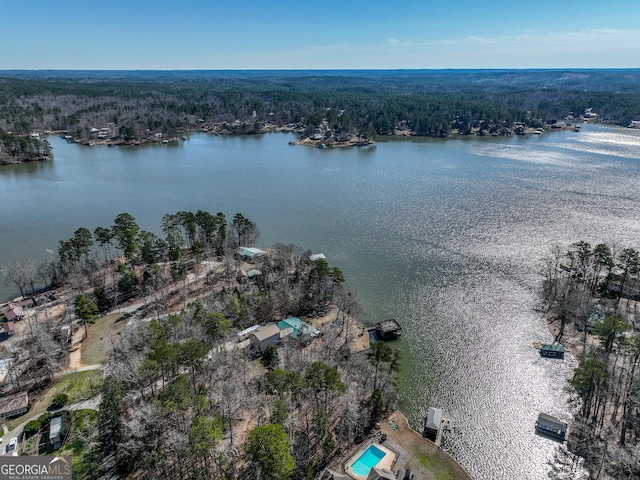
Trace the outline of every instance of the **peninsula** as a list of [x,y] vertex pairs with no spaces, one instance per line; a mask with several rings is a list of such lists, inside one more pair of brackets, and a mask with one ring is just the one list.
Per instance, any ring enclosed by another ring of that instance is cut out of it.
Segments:
[[[299,478],[311,471],[315,476],[353,452],[354,445],[375,437],[376,426],[396,407],[397,399],[393,379],[399,367],[400,352],[381,342],[370,344],[353,295],[344,288],[345,277],[337,267],[330,267],[323,255],[313,255],[289,244],[257,249],[258,226],[238,212],[229,222],[225,215],[199,211],[163,215],[163,238],[141,229],[129,213],[118,214],[111,227],[78,228],[38,270],[46,273],[48,289],[35,292],[32,262],[18,262],[1,268],[6,278],[22,292],[21,297],[2,306],[5,331],[2,394],[10,401],[0,402],[7,437],[16,438],[17,453],[71,455],[79,478],[117,474],[146,478],[177,475],[187,478],[273,478]],[[454,460],[433,450],[438,465],[456,465]],[[64,432],[60,437],[51,435],[54,423]],[[413,458],[407,450],[404,466]]]

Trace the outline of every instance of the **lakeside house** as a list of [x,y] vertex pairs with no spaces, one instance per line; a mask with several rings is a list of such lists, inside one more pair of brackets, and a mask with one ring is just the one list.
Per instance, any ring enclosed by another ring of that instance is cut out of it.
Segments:
[[239,247],[236,251],[237,255],[241,257],[250,262],[254,261],[258,257],[263,256],[267,254],[267,252],[253,247]]
[[296,339],[302,336],[307,335],[314,337],[318,336],[321,332],[310,324],[306,323],[295,317],[290,318],[280,321],[277,325],[281,332],[291,328],[291,333],[292,338]]
[[315,262],[319,260],[326,260],[326,256],[322,253],[317,253],[319,254],[314,254],[309,256],[310,261]]

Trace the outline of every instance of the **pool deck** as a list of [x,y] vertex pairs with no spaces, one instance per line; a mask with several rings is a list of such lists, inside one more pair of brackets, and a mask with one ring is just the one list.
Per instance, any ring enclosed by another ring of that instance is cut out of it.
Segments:
[[356,480],[366,480],[367,477],[356,474],[353,470],[351,466],[371,445],[375,445],[375,447],[384,452],[385,456],[374,466],[377,468],[383,468],[392,471],[399,454],[386,446],[381,444],[376,440],[369,440],[362,445],[353,456],[351,456],[345,465],[345,473]]
[[[404,473],[405,468],[409,468],[415,480],[432,480],[439,478],[450,480],[473,480],[460,464],[450,455],[437,445],[411,428],[406,418],[401,412],[396,411],[387,418],[381,421],[379,430],[367,441],[360,445],[355,453],[350,455],[347,461],[341,462],[342,472],[357,480],[364,480],[365,477],[354,475],[349,468],[358,457],[372,444],[381,449],[385,447],[396,454],[390,467],[382,464],[386,457],[376,466],[380,468],[385,468],[397,474]],[[377,434],[386,434],[386,440],[380,444]]]

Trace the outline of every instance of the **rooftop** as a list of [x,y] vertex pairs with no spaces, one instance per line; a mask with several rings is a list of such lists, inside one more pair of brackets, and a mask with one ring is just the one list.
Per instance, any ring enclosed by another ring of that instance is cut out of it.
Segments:
[[275,335],[280,333],[280,328],[274,324],[263,326],[256,330],[251,333],[258,341],[262,341]]
[[59,416],[51,419],[50,428],[49,439],[52,440],[58,438],[60,435],[62,427],[62,418],[63,417]]
[[9,415],[13,412],[15,412],[28,407],[28,392],[24,391],[13,395],[0,398],[0,416],[5,415]]
[[297,338],[302,335],[308,334],[312,335],[316,335],[320,333],[316,328],[311,325],[301,321],[300,319],[295,317],[291,317],[283,320],[278,323],[278,328],[282,330],[289,328],[293,329],[292,336],[293,338]]
[[259,256],[264,255],[268,252],[258,249],[259,248],[245,247],[239,247],[237,251],[238,254],[252,258],[256,256]]

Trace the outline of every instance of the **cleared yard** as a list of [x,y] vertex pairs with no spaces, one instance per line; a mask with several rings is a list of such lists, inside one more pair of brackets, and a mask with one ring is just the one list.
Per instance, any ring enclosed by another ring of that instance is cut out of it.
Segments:
[[95,324],[89,326],[87,338],[81,343],[81,363],[84,365],[91,365],[104,363],[112,350],[114,344],[117,339],[116,335],[126,326],[126,319],[122,318],[127,314],[121,313],[114,313],[105,316],[98,319]]

